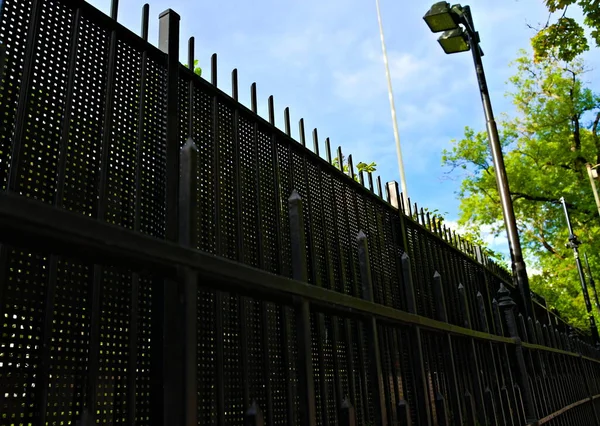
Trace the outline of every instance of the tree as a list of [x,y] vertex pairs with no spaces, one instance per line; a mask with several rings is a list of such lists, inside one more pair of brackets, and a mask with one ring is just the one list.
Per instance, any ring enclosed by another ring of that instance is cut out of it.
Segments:
[[[551,308],[555,308],[571,322],[585,328],[586,315],[572,252],[565,247],[568,235],[559,199],[563,195],[568,203],[575,232],[584,245],[580,249],[589,255],[593,273],[600,277],[600,223],[586,169],[586,163],[600,163],[600,139],[598,133],[600,118],[600,97],[582,82],[586,69],[580,59],[569,62],[547,57],[543,62],[531,58],[523,51],[521,55],[513,64],[518,72],[509,80],[513,90],[509,94],[517,110],[517,117],[500,120],[501,139],[513,203],[523,246],[530,259],[529,266],[541,270],[540,274],[531,276],[531,288],[546,298]],[[458,195],[461,199],[459,223],[476,234],[482,225],[489,225],[496,234],[503,233],[502,214],[486,132],[478,132],[466,127],[463,139],[452,141],[452,149],[444,151],[441,162],[455,173],[462,170],[462,181]]]
[[[532,44],[536,61],[541,61],[552,58],[569,62],[585,51],[589,50],[590,41],[585,33],[586,27],[591,31],[590,37],[597,47],[600,46],[600,8],[597,0],[544,0],[550,13],[559,13],[560,15],[556,21],[551,23],[552,14],[545,25],[540,28],[532,40]],[[583,26],[572,18],[567,16],[567,12],[574,7],[581,9],[584,19]]]

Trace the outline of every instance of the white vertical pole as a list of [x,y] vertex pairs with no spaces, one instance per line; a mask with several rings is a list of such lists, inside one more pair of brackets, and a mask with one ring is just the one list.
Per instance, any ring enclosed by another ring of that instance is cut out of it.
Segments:
[[386,47],[385,42],[381,17],[379,0],[376,0],[377,15],[378,19],[383,56],[384,65],[385,65],[389,98],[391,111],[394,135],[396,146],[398,166],[399,168],[401,188],[404,200],[405,206],[408,206],[408,194],[406,180],[401,148],[394,100],[391,80]]

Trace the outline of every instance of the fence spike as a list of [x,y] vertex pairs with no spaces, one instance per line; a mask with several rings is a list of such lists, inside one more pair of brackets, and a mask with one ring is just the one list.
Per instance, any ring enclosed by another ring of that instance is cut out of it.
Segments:
[[275,126],[275,120],[274,103],[274,99],[273,95],[270,95],[268,99],[268,109],[269,123],[274,126]]
[[559,329],[553,328],[554,334],[554,338],[556,343],[556,347],[559,349],[565,349],[563,346],[563,342],[562,342],[560,334],[558,330]]
[[536,335],[538,343],[538,344],[543,346],[547,345],[542,330],[541,324],[539,320],[535,320]]
[[251,108],[252,112],[256,114],[258,109],[257,102],[257,86],[255,81],[251,85]]
[[459,303],[461,311],[464,317],[463,322],[463,327],[471,329],[471,322],[469,310],[467,297],[466,290],[463,284],[459,283],[458,287],[459,299]]
[[528,317],[527,320],[528,337],[529,337],[531,343],[536,344],[538,344],[537,336],[536,336],[534,323],[531,317]]
[[487,319],[487,315],[485,305],[485,301],[483,296],[481,292],[479,291],[478,291],[476,296],[478,305],[481,330],[486,333],[489,333],[489,328]]
[[545,324],[544,323],[542,327],[544,338],[544,339],[546,346],[550,347],[554,346],[552,344],[552,340],[551,340],[547,325]]
[[426,223],[425,221],[425,217],[424,210],[421,206],[420,213],[421,224],[424,228]]
[[478,425],[476,418],[475,410],[475,406],[473,397],[469,391],[466,391],[464,396],[466,411],[466,424],[469,426],[474,426]]
[[304,119],[302,117],[299,121],[299,133],[300,143],[303,145],[301,146],[306,146],[305,133]]
[[446,322],[448,321],[447,316],[446,306],[445,302],[441,276],[438,271],[435,271],[433,277],[433,294],[435,306],[436,314],[436,319],[440,321]]
[[437,426],[447,426],[449,423],[447,410],[446,403],[444,396],[438,391],[436,395],[435,402],[437,417],[438,421]]
[[484,399],[486,407],[486,413],[491,426],[498,426],[498,420],[496,411],[495,402],[494,396],[492,391],[488,386],[484,391]]
[[392,182],[387,182],[385,186],[385,191],[386,195],[385,199],[389,204],[393,205],[392,202],[392,186],[391,188]]
[[373,194],[374,192],[374,187],[372,174],[371,172],[367,172],[368,183],[369,185],[369,189]]
[[339,164],[338,165],[339,170],[343,173],[344,171],[344,166],[343,155],[341,146],[339,146],[337,150],[337,156]]
[[148,41],[149,31],[149,9],[150,7],[148,3],[147,3],[143,5],[142,9],[141,30],[141,37],[144,41]]
[[313,131],[313,148],[314,152],[318,157],[319,155],[319,145],[317,128],[314,128]]
[[417,203],[418,202],[414,202],[414,209],[415,221],[418,225],[419,221],[419,209]]
[[381,178],[380,176],[377,176],[377,182],[378,196],[383,199],[383,192]]
[[348,172],[350,177],[354,180],[355,180],[355,173],[353,164],[353,160],[352,155],[349,155],[347,159],[348,167]]
[[529,342],[529,339],[527,331],[524,317],[522,313],[518,313],[517,318],[517,323],[519,331],[519,335],[522,341],[527,342]]
[[286,107],[284,110],[284,121],[285,131],[286,135],[291,137],[291,129],[290,112],[289,107]]
[[238,71],[235,67],[232,71],[231,75],[232,81],[232,97],[237,103],[239,97],[238,86]]
[[432,231],[432,225],[431,220],[430,213],[429,210],[426,214],[427,226],[428,230],[431,231]]
[[[408,197],[407,202],[407,206],[406,206],[408,211],[408,215],[412,220],[412,216],[411,203],[410,197]],[[402,196],[402,193],[401,194]]]
[[211,82],[216,88],[217,86],[217,55],[218,54],[214,53],[211,57]]
[[386,189],[388,201],[393,207],[397,208],[400,213],[401,211],[399,187],[398,183],[395,181],[391,181],[386,184]]
[[500,336],[504,336],[503,324],[502,321],[498,304],[498,301],[494,298],[492,301],[492,308],[494,320],[495,330],[496,334]]
[[415,294],[414,287],[412,279],[411,266],[411,259],[405,251],[401,256],[403,279],[403,283],[405,296],[407,307],[407,311],[410,313],[417,313]]
[[111,15],[110,15],[113,20],[117,21],[118,15],[119,1],[117,0],[112,0],[111,3]]
[[411,425],[412,423],[410,415],[410,409],[408,404],[406,400],[402,399],[399,400],[397,407],[397,414],[400,426],[401,425]]
[[363,170],[359,170],[358,173],[359,182],[364,188],[365,184]]
[[193,73],[194,69],[194,63],[195,57],[194,59],[195,49],[195,39],[193,36],[188,39],[188,67]]
[[340,421],[340,426],[356,426],[356,419],[355,410],[347,396],[343,401],[341,406]]
[[325,141],[326,155],[326,159],[329,164],[332,164],[332,157],[330,139],[328,138],[327,137]]

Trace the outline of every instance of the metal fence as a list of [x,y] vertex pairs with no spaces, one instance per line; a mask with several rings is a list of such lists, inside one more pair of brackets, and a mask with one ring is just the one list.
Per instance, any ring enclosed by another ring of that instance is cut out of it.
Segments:
[[[350,155],[350,177],[334,167],[328,139],[323,149],[313,131],[314,151],[307,150],[302,120],[299,144],[290,137],[289,112],[285,112],[284,132],[275,127],[273,97],[269,98],[269,121],[258,117],[256,88],[253,84],[251,110],[238,103],[237,72],[232,72],[232,97],[217,89],[215,55],[212,59],[212,82],[205,81],[179,62],[179,15],[169,10],[160,15],[159,49],[147,43],[149,7],[144,7],[140,37],[81,0],[5,0],[2,5],[0,35],[3,56],[0,98],[0,319],[0,425],[128,424],[133,425],[389,425],[587,425],[598,424],[600,363],[597,351],[537,300],[534,318],[524,318],[511,298],[510,275],[416,208],[396,208],[400,195],[394,182],[384,186],[370,175],[356,183]],[[192,42],[188,62],[194,63]]]

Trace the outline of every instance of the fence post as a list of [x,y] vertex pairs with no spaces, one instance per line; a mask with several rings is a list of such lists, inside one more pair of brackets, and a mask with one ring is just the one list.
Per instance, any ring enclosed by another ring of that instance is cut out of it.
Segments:
[[[446,371],[448,375],[449,385],[449,397],[452,405],[453,423],[459,425],[463,425],[462,410],[463,412],[460,396],[455,364],[453,343],[451,334],[447,333],[446,337],[448,348],[448,355],[444,356]],[[448,323],[447,312],[441,276],[437,271],[434,273],[433,288],[433,292],[436,311],[436,319]],[[439,403],[439,397],[444,395],[439,394],[436,398],[436,408]],[[442,417],[445,421],[444,425],[448,425],[447,417]],[[444,402],[444,411],[445,409],[445,400]],[[439,415],[439,407],[437,410]]]
[[[480,367],[474,338],[468,338],[468,358],[471,369],[471,377],[473,381],[473,387],[472,391],[475,393],[474,398],[476,400],[471,402],[476,403],[480,410],[475,410],[480,421],[485,424],[487,416],[485,401],[483,395],[483,389],[480,378]],[[463,326],[468,329],[472,329],[472,324],[467,297],[466,290],[462,283],[458,285],[459,300],[459,304],[464,316]]]
[[[431,419],[429,395],[425,370],[420,327],[414,325],[411,329],[412,365],[417,396],[416,401],[418,418],[416,424],[431,426]],[[406,252],[401,257],[402,265],[404,293],[406,298],[407,309],[409,313],[417,314],[411,270],[410,258]],[[403,228],[402,232],[406,231]],[[400,212],[400,215],[404,214]]]
[[514,353],[516,362],[517,370],[516,375],[524,407],[526,422],[533,425],[537,424],[538,420],[535,411],[529,380],[529,376],[526,368],[521,340],[518,335],[517,327],[514,312],[514,308],[516,304],[510,296],[510,292],[505,287],[502,282],[497,294],[499,307],[504,314],[505,321],[508,332],[515,342],[515,349]]
[[[372,317],[367,321],[367,336],[369,351],[371,369],[373,393],[375,401],[375,423],[384,425],[387,424],[387,417],[386,402],[379,346],[377,323],[376,318]],[[369,256],[367,237],[363,231],[359,231],[357,239],[358,241],[358,253],[362,286],[362,295],[364,299],[370,302],[374,302],[373,286]]]
[[[305,299],[298,299],[294,300],[296,320],[298,345],[300,404],[299,414],[302,426],[316,426],[316,407],[314,389],[314,374],[312,362],[312,350],[310,309],[309,302]],[[305,241],[302,200],[298,192],[294,189],[288,201],[289,213],[291,246],[293,279],[307,283],[306,245]]]
[[356,419],[355,410],[350,401],[349,398],[345,398],[341,405],[340,418],[340,426],[356,426]]
[[[184,310],[183,314],[185,318],[184,327],[184,398],[185,426],[197,425],[197,321],[198,273],[190,268],[184,268],[181,272],[181,278],[183,283],[184,305]],[[180,157],[179,212],[179,243],[183,246],[196,249],[197,243],[197,233],[195,227],[197,220],[198,207],[196,203],[198,191],[198,182],[197,177],[198,167],[197,156],[198,152],[197,147],[191,136],[181,150]]]
[[[155,351],[160,353],[162,365],[156,385],[162,394],[161,399],[163,407],[162,418],[165,425],[183,425],[185,420],[184,402],[185,366],[184,338],[185,312],[182,301],[184,292],[182,283],[172,281],[164,282],[163,295],[156,300],[163,300],[161,340],[152,343],[160,346]],[[179,41],[180,15],[169,9],[159,14],[159,49],[167,54],[166,126],[165,130],[166,160],[166,240],[177,241],[180,231],[178,225],[179,178],[180,170],[178,99],[179,63]],[[153,315],[162,314],[153,310]]]
[[263,412],[254,400],[250,407],[246,412],[244,416],[244,426],[264,426],[264,419]]

